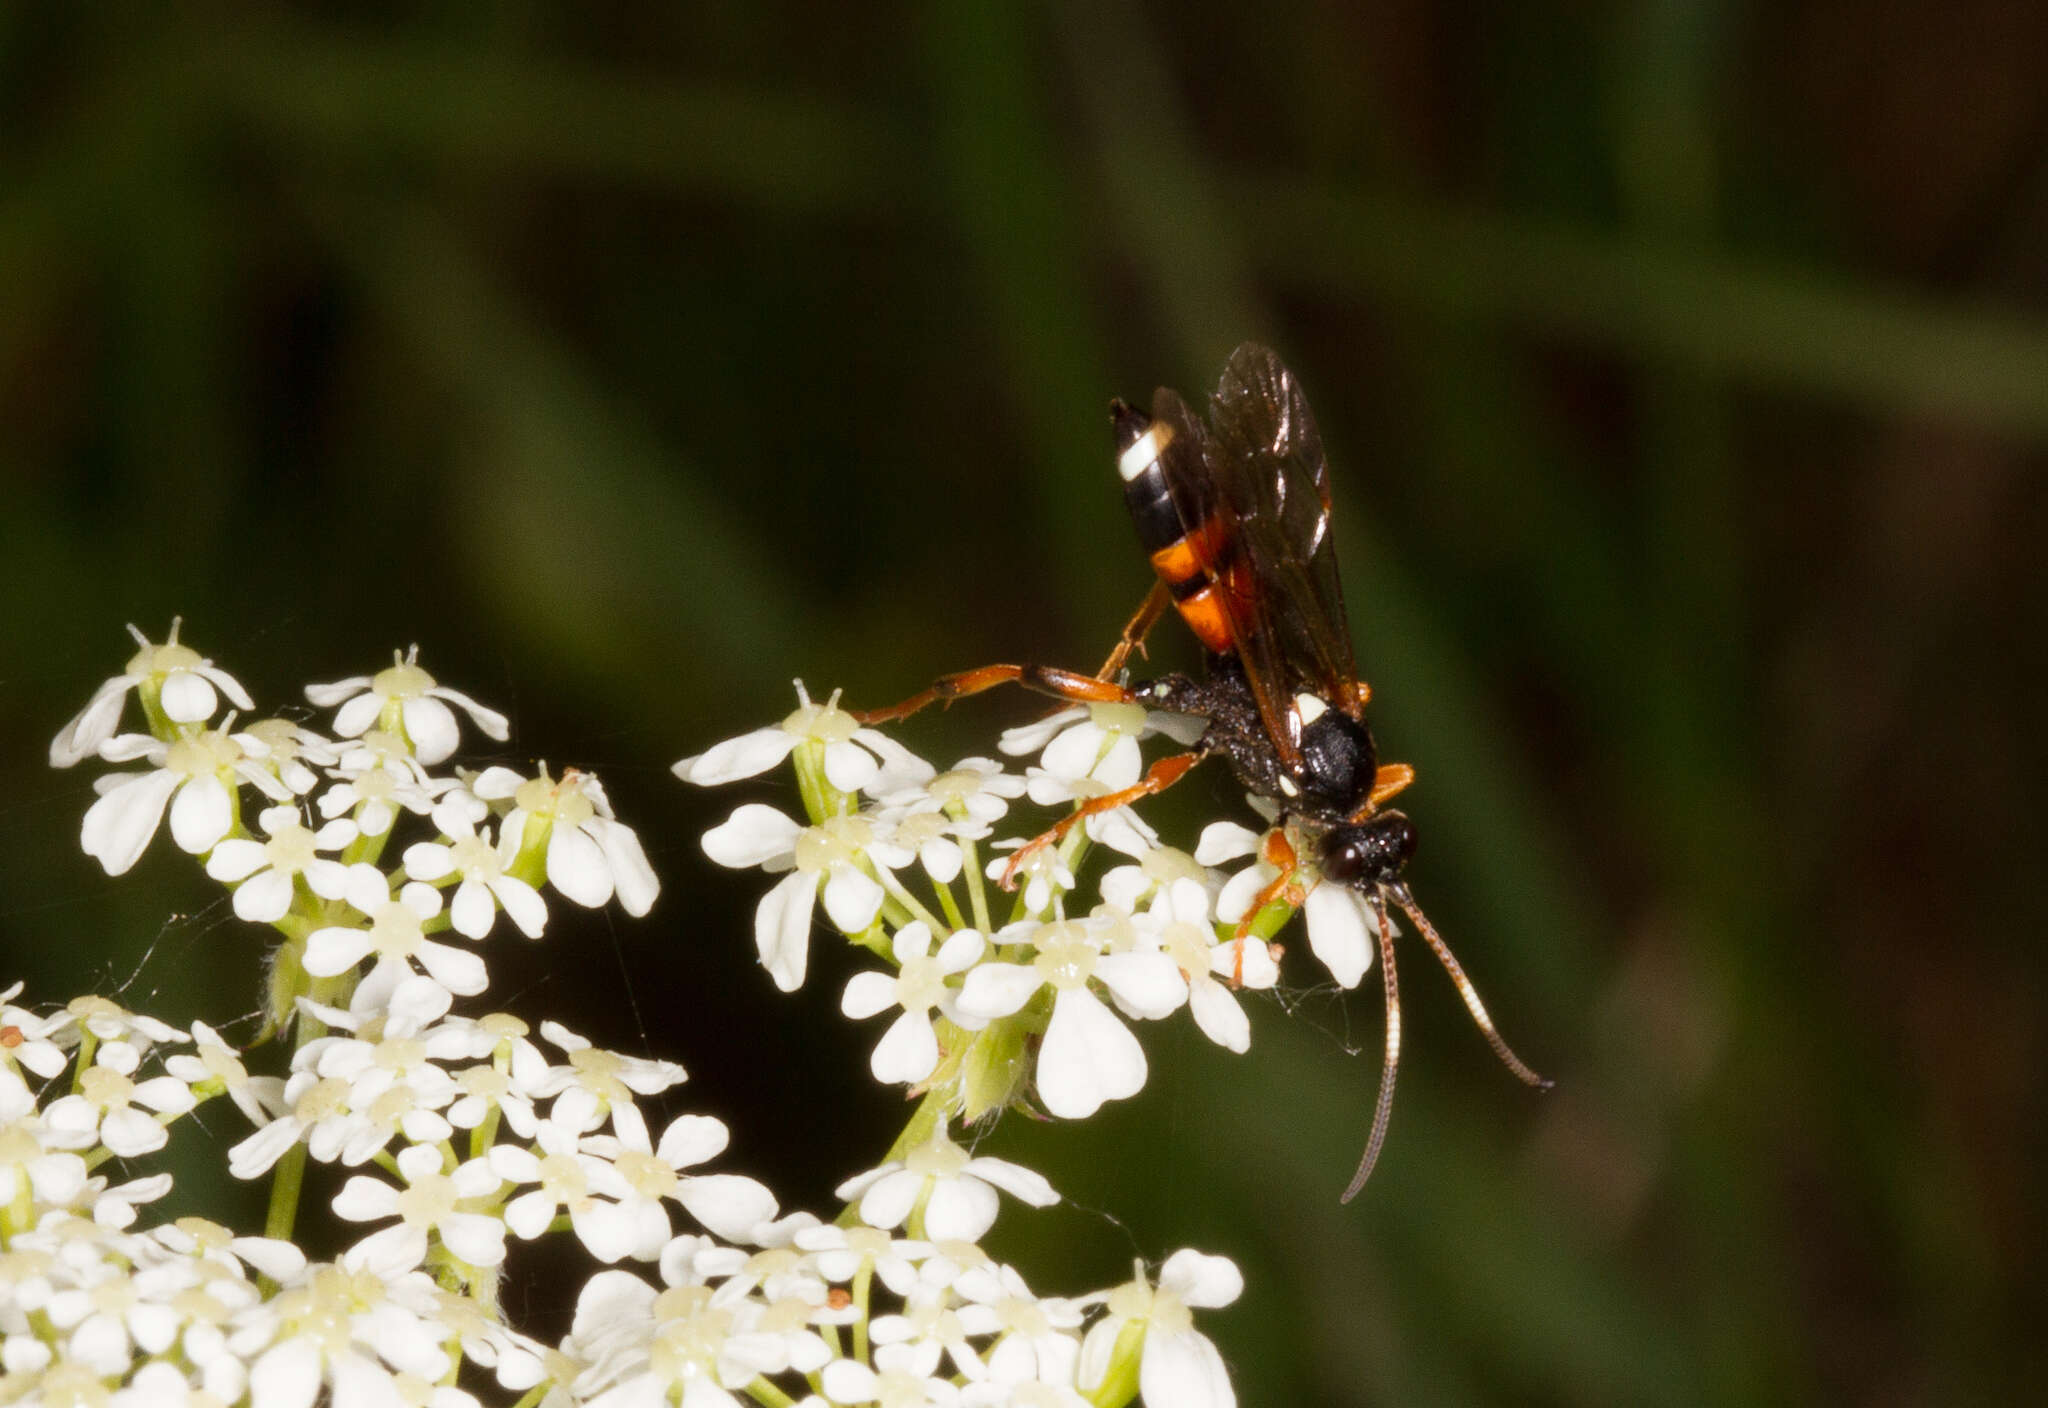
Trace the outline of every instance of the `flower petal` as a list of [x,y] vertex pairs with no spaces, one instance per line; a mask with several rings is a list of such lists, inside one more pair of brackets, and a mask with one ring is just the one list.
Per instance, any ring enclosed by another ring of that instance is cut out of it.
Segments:
[[912,1084],[924,1080],[936,1068],[940,1052],[934,1029],[928,1016],[920,1012],[904,1012],[890,1027],[871,1055],[871,1071],[880,1082],[896,1084]]
[[85,853],[99,860],[109,875],[122,875],[135,864],[159,825],[167,802],[183,780],[178,774],[159,770],[125,779],[107,791],[87,810],[82,824],[81,843]]
[[885,897],[885,891],[877,881],[849,864],[835,864],[829,869],[823,889],[823,903],[828,917],[842,933],[855,934],[865,930],[874,920]]
[[214,686],[203,676],[188,670],[176,670],[165,677],[159,700],[166,716],[176,723],[185,724],[200,723],[210,719],[218,705],[218,697]]
[[782,992],[794,991],[803,984],[807,963],[808,942],[817,889],[817,878],[808,872],[792,872],[768,892],[757,907],[755,925],[757,948],[762,963]]
[[717,785],[757,775],[782,762],[800,741],[799,737],[778,726],[761,729],[718,743],[701,755],[683,759],[672,766],[675,774],[684,781],[703,786]]
[[1154,1328],[1147,1331],[1140,1366],[1140,1392],[1148,1408],[1235,1408],[1236,1400],[1220,1354],[1208,1338],[1193,1330],[1165,1334]]
[[705,834],[701,844],[706,855],[718,864],[733,868],[753,867],[790,854],[802,826],[774,808],[758,802],[741,805],[726,821]]
[[228,833],[233,823],[230,792],[217,776],[205,775],[191,778],[177,793],[170,805],[169,824],[174,841],[189,854],[201,854],[211,850]]
[[1135,1037],[1100,1000],[1083,988],[1062,991],[1056,1002],[1042,1042],[1037,1069],[1037,1087],[1046,1110],[1065,1119],[1091,1116],[1107,1099],[1127,1098],[1142,1089],[1147,1073],[1146,1058]]
[[1347,989],[1357,987],[1372,962],[1375,942],[1362,895],[1344,886],[1326,881],[1310,891],[1304,907],[1310,947],[1314,956],[1326,966],[1339,984]]

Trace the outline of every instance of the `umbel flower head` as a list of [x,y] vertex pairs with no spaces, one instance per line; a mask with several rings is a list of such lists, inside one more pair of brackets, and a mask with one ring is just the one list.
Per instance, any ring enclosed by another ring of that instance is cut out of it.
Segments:
[[[1021,774],[979,756],[940,771],[877,730],[860,728],[833,703],[815,704],[799,684],[799,708],[779,726],[743,735],[675,766],[689,782],[728,782],[792,760],[809,824],[761,802],[744,803],[703,838],[704,851],[721,864],[780,875],[756,908],[756,948],[774,983],[787,991],[803,984],[817,919],[890,966],[858,975],[847,987],[842,1010],[859,1019],[893,1013],[873,1052],[873,1074],[919,1093],[941,1091],[947,1112],[974,1119],[1012,1103],[1075,1119],[1142,1091],[1149,1071],[1133,1026],[1189,1011],[1201,1033],[1233,1052],[1248,1049],[1251,1029],[1238,994],[1278,983],[1278,950],[1262,938],[1286,918],[1282,907],[1241,934],[1247,903],[1272,877],[1254,834],[1235,824],[1210,829],[1194,856],[1167,846],[1127,808],[1090,816],[1055,846],[1025,843],[1052,823],[1049,816],[1006,838],[996,825],[1018,819],[1020,802],[1055,809],[1129,786],[1142,772],[1141,739],[1185,730],[1185,720],[1118,704],[1071,709],[1003,737],[1001,752],[1037,754]],[[1310,887],[1311,947],[1346,987],[1361,981],[1372,955],[1356,894],[1338,885]],[[1092,849],[1110,853],[1117,863],[1094,875],[1083,864]],[[1014,868],[1015,893],[999,887],[1020,847],[1032,857]],[[1234,875],[1215,863],[1250,858]]]
[[[335,714],[332,739],[300,720],[215,718],[222,698],[253,708],[238,684],[174,638],[102,688],[51,750],[65,766],[89,753],[147,768],[105,777],[82,825],[83,847],[112,875],[131,869],[168,814],[174,842],[230,893],[232,914],[270,938],[266,1023],[247,1049],[202,1020],[180,1028],[94,996],[43,1009],[0,991],[0,1402],[463,1408],[483,1404],[1097,1405],[1234,1403],[1220,1358],[1189,1312],[1229,1300],[1237,1273],[1224,1259],[1176,1252],[1156,1279],[1072,1295],[1042,1295],[979,1246],[1000,1213],[1059,1201],[1043,1176],[955,1139],[951,1120],[1034,1098],[1073,1116],[1143,1085],[1143,1055],[1125,1024],[1193,1006],[1204,1032],[1240,1046],[1242,1013],[1218,983],[1217,877],[1122,817],[1081,831],[1020,899],[985,884],[996,827],[1033,784],[981,758],[941,774],[888,739],[807,698],[774,739],[752,734],[688,768],[712,779],[793,758],[809,824],[761,807],[718,833],[729,860],[788,871],[756,929],[762,960],[786,987],[803,981],[812,917],[820,911],[880,961],[846,986],[843,1011],[880,1022],[873,1072],[925,1096],[880,1164],[840,1183],[837,1219],[789,1211],[766,1185],[731,1166],[727,1125],[680,1104],[678,1063],[608,1050],[562,1025],[483,1007],[500,910],[527,939],[545,939],[552,898],[646,914],[660,889],[643,849],[594,776],[576,769],[450,768],[463,717],[497,742],[504,718],[433,681],[410,651],[385,671],[308,691]],[[241,1130],[222,1145],[221,1176],[271,1183],[264,1236],[155,1212],[173,1180],[151,1162],[223,1096]],[[502,1271],[547,1237],[573,1239],[585,1263],[569,1334],[550,1345],[521,1328],[498,1295]],[[1041,796],[1084,796],[1098,760],[1121,773],[1140,719],[1062,730],[1058,770],[1034,769]],[[1092,841],[1123,851],[1115,903],[1079,910],[1073,873]],[[320,1202],[343,1229],[339,1256],[311,1258],[289,1239],[301,1200]],[[1268,979],[1271,965],[1256,938],[1228,971]],[[127,693],[140,695],[148,733],[115,733]]]

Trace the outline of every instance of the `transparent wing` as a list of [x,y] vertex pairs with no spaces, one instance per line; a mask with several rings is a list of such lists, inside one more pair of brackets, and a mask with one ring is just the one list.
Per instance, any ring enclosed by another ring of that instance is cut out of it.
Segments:
[[[1231,353],[1212,399],[1209,452],[1216,489],[1228,502],[1258,608],[1240,630],[1239,645],[1275,741],[1296,738],[1292,695],[1303,688],[1350,712],[1356,669],[1331,532],[1327,461],[1316,422],[1297,381],[1270,349],[1247,342]],[[1274,728],[1276,710],[1287,719]]]

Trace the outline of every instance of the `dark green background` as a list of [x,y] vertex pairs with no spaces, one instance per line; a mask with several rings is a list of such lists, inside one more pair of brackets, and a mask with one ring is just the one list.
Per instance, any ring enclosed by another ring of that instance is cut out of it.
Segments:
[[[2048,11],[2028,3],[1104,4],[378,7],[283,19],[246,7],[34,6],[0,16],[0,566],[6,613],[0,944],[43,1000],[91,987],[181,1017],[253,1006],[261,945],[166,840],[118,883],[75,850],[89,774],[46,771],[46,740],[128,652],[124,621],[160,634],[170,617],[273,707],[417,640],[430,669],[512,714],[515,754],[598,770],[666,886],[646,923],[565,914],[540,946],[499,939],[500,1000],[692,1068],[679,1103],[731,1121],[740,1165],[813,1205],[880,1151],[900,1110],[864,1073],[870,1040],[835,1017],[842,955],[786,1000],[752,964],[748,917],[762,881],[715,871],[696,836],[753,788],[706,796],[673,783],[668,762],[782,713],[793,675],[879,703],[940,670],[1008,658],[1093,666],[1147,583],[1108,465],[1104,403],[1166,382],[1201,390],[1240,338],[1272,342],[1308,385],[1331,448],[1346,585],[1383,748],[1418,767],[1415,886],[1554,1095],[1534,1097],[1497,1069],[1420,948],[1408,952],[1408,1054],[1387,1159],[1359,1202],[1339,1208],[1377,1076],[1377,992],[1257,1000],[1252,1053],[1223,1057],[1180,1020],[1150,1029],[1147,1092],[1076,1128],[1007,1122],[991,1147],[1046,1167],[1074,1206],[1005,1221],[998,1238],[1046,1290],[1082,1288],[1188,1243],[1237,1257],[1250,1290],[1210,1326],[1248,1404],[2013,1402],[2043,1381],[2040,1273],[2043,442],[2048,442]],[[998,696],[907,730],[945,760],[1033,708]],[[1242,810],[1219,773],[1150,810],[1172,832]],[[558,1316],[562,1284],[519,1275],[515,1303]]]

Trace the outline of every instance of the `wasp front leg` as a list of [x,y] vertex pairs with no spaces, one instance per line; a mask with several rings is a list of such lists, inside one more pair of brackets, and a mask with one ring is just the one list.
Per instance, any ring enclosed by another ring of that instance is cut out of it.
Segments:
[[1130,702],[1132,693],[1120,683],[1056,667],[1028,665],[996,664],[944,676],[922,691],[894,705],[879,709],[849,712],[863,726],[900,720],[933,704],[950,704],[953,700],[1012,683],[1071,702]]
[[1351,818],[1354,823],[1366,821],[1389,800],[1403,791],[1414,782],[1415,774],[1412,766],[1405,764],[1387,764],[1379,767],[1365,802]]
[[1306,894],[1299,883],[1300,861],[1299,855],[1281,827],[1275,827],[1265,838],[1261,851],[1261,859],[1276,869],[1276,876],[1252,899],[1235,929],[1231,985],[1235,990],[1243,986],[1244,947],[1258,915],[1274,902],[1281,901],[1293,908],[1299,908],[1306,901]]

